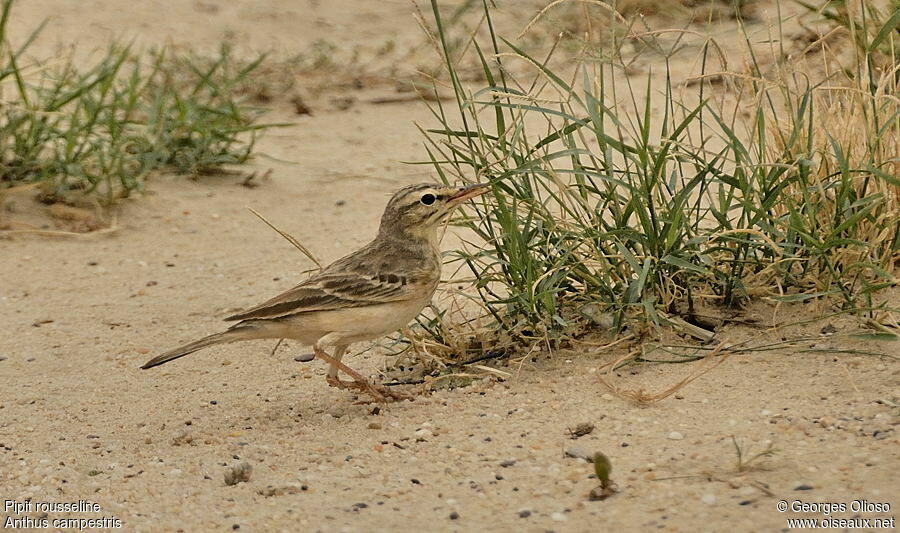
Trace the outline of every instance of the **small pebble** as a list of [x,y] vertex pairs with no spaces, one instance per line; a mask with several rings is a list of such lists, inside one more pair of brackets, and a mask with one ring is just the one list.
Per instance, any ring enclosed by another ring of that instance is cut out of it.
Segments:
[[551,514],[551,519],[560,522],[565,521],[569,518],[563,513],[559,512],[555,512]]
[[224,474],[224,483],[229,486],[238,484],[239,483],[249,481],[252,470],[252,466],[246,462],[237,463],[227,468]]
[[459,514],[455,511],[454,511],[450,513],[449,518],[452,520],[456,520],[459,518]]
[[521,518],[527,518],[531,516],[532,512],[528,509],[523,509],[518,512],[518,516]]
[[591,433],[595,428],[594,424],[585,422],[586,423],[579,423],[574,429],[570,429],[570,434],[572,439],[576,439],[583,436]]
[[711,493],[707,493],[702,496],[701,501],[706,504],[713,504],[716,502],[716,498],[714,494]]
[[506,468],[512,466],[516,464],[515,460],[509,459],[511,460],[506,460],[502,462],[501,462],[499,466]]
[[684,436],[683,434],[677,431],[673,431],[668,434],[668,439],[673,440],[681,440],[685,437]]
[[808,484],[800,484],[793,489],[796,491],[804,491],[813,490],[813,486],[812,486]]
[[580,447],[573,446],[566,449],[564,454],[569,457],[580,459],[588,462],[592,462],[592,457],[590,453],[585,449]]

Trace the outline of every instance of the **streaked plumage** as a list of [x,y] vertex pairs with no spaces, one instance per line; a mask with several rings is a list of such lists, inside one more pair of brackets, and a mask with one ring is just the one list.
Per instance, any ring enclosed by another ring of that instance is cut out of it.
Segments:
[[[438,229],[453,210],[464,201],[487,191],[485,184],[466,187],[443,187],[430,184],[420,184],[403,188],[392,197],[385,209],[377,237],[361,249],[336,261],[297,286],[263,303],[227,318],[238,322],[227,330],[185,345],[155,357],[141,367],[145,369],[160,365],[214,344],[262,338],[289,338],[313,345],[316,356],[330,363],[328,381],[330,385],[362,389],[379,399],[404,397],[399,394],[371,384],[340,361],[349,344],[379,337],[405,326],[428,304],[439,282],[441,269]],[[344,382],[337,379],[338,368],[355,378],[355,382]],[[334,355],[330,356],[323,350],[327,346],[334,346]]]

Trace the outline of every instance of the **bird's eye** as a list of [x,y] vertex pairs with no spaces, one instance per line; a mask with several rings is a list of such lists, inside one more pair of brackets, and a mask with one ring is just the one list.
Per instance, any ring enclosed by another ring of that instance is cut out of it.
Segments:
[[424,195],[423,195],[420,200],[422,204],[427,205],[431,205],[435,202],[436,198],[435,194],[428,193]]

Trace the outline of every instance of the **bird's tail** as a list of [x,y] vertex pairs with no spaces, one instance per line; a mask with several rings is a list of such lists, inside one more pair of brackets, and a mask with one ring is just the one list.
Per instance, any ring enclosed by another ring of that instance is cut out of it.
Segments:
[[236,330],[229,330],[221,333],[214,334],[184,345],[157,356],[150,360],[141,367],[143,369],[148,369],[168,362],[187,355],[199,350],[215,344],[231,342],[247,338]]

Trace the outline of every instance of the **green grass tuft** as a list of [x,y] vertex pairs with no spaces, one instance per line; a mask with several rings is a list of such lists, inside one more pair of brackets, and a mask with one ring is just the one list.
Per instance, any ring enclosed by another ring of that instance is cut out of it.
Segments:
[[40,182],[45,201],[57,201],[74,192],[91,194],[108,203],[143,189],[146,176],[155,169],[166,169],[192,175],[214,172],[226,165],[245,163],[251,156],[259,132],[274,125],[256,123],[261,111],[245,104],[240,97],[241,84],[263,63],[263,55],[249,62],[235,58],[225,45],[215,57],[209,58],[163,49],[140,53],[127,46],[112,44],[97,62],[86,68],[77,68],[71,59],[50,66],[45,64],[24,64],[27,50],[43,28],[37,28],[23,44],[14,49],[5,36],[14,0],[2,0],[0,7],[0,86],[6,98],[0,110],[0,188]]
[[[866,39],[855,64],[819,75],[808,72],[785,49],[771,51],[780,63],[764,62],[737,13],[738,25],[745,34],[748,71],[733,71],[713,38],[694,39],[689,47],[679,43],[697,33],[675,29],[667,33],[635,32],[619,14],[607,9],[605,40],[585,38],[580,54],[561,58],[554,43],[532,51],[495,33],[490,5],[484,2],[483,29],[471,32],[467,46],[459,46],[460,36],[449,36],[436,0],[432,0],[434,24],[448,82],[456,95],[453,104],[429,103],[438,126],[425,131],[430,162],[444,182],[491,180],[494,193],[461,223],[475,233],[474,245],[455,257],[476,279],[477,300],[508,337],[552,341],[573,337],[596,322],[598,304],[619,328],[632,321],[665,325],[672,315],[692,316],[696,300],[734,307],[761,296],[777,301],[831,300],[844,309],[877,309],[879,290],[898,284],[893,272],[900,253],[899,107],[896,72],[877,67],[871,54],[896,54],[897,39],[883,30],[858,32],[855,39]],[[683,84],[674,83],[669,61],[686,48],[696,50],[699,75]],[[466,62],[465,52],[476,56],[487,81],[480,89],[463,84],[455,66]],[[635,54],[649,56],[652,70],[642,81],[627,74]],[[428,329],[444,343],[453,345],[453,325],[429,323]],[[635,52],[623,52],[623,43],[631,43]],[[664,83],[651,72],[665,72]]]

